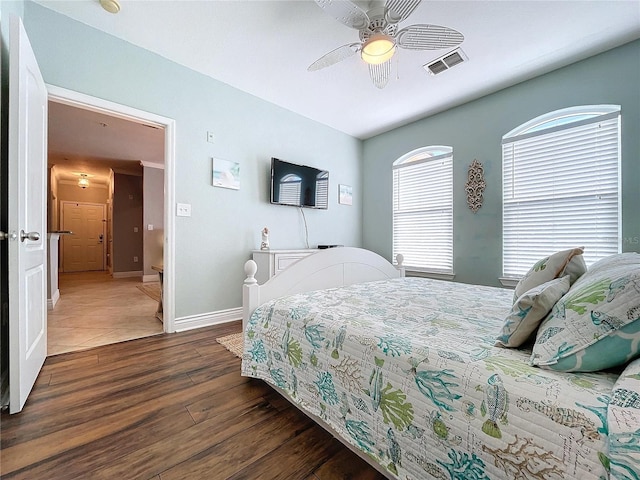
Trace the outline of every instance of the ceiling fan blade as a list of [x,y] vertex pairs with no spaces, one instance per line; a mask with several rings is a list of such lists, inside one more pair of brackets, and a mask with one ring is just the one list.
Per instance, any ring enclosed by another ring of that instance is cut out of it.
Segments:
[[391,62],[392,61],[388,60],[380,64],[369,64],[369,71],[371,79],[376,87],[380,89],[384,88],[387,84],[390,76],[391,68]]
[[399,47],[412,50],[432,50],[455,47],[464,41],[464,36],[459,32],[451,28],[442,26],[425,24],[414,24],[400,30],[396,36],[396,42]]
[[322,56],[308,67],[307,71],[316,71],[332,65],[341,61],[355,54],[359,50],[360,44],[358,43],[352,43],[339,47],[332,51]]
[[406,19],[407,19],[420,4],[422,0],[387,0],[385,4],[386,16],[387,23],[397,23]]
[[348,0],[314,0],[324,11],[337,20],[345,25],[358,30],[362,29],[368,26],[370,21],[365,11],[361,9],[358,5]]

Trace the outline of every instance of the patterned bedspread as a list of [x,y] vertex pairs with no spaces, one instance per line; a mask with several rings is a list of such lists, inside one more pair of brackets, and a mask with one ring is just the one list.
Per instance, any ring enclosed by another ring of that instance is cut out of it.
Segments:
[[610,466],[607,433],[607,409],[617,375],[612,373],[562,373],[529,366],[530,351],[494,347],[495,339],[510,308],[513,292],[505,289],[415,278],[404,278],[312,292],[271,301],[255,311],[246,330],[242,375],[260,378],[281,389],[304,410],[320,417],[346,440],[381,465],[390,477],[409,479],[589,479],[609,478]]

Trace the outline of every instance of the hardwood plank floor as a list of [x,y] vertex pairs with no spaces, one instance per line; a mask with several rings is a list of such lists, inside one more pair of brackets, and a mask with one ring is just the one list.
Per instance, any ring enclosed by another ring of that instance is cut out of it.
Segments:
[[290,404],[264,382],[240,376],[240,361],[214,339],[241,330],[240,321],[170,335],[160,335],[48,357],[22,413],[14,415],[3,413],[0,419],[0,476],[4,479],[140,479],[144,480],[207,479],[290,479],[313,480],[345,479],[376,480],[384,477]]

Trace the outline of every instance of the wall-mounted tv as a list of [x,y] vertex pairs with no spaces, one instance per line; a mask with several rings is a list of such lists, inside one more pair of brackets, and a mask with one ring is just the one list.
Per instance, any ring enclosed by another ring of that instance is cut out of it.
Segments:
[[329,172],[308,166],[294,164],[272,157],[271,166],[271,195],[270,199],[272,204],[286,205],[320,209],[328,209]]

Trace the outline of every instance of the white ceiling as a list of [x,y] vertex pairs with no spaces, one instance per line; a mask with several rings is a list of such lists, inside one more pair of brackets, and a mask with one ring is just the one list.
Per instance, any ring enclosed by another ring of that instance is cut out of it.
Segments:
[[56,165],[56,180],[77,181],[81,173],[89,175],[90,182],[107,184],[111,168],[118,173],[141,174],[142,170],[141,163],[164,165],[164,130],[156,126],[139,123],[50,101],[48,107],[48,166]]
[[[280,106],[356,137],[364,139],[606,50],[640,37],[640,2],[633,0],[484,1],[425,0],[400,27],[416,23],[430,23],[454,28],[466,37],[461,46],[470,60],[434,78],[421,67],[451,50],[425,51],[399,50],[393,60],[392,78],[383,90],[373,87],[365,63],[356,55],[340,63],[316,72],[308,72],[307,67],[324,54],[338,47],[358,40],[358,32],[332,18],[311,0],[284,1],[278,0],[189,1],[185,0],[120,0],[121,11],[114,15],[102,10],[98,0],[34,0],[39,4],[161,55],[169,59]],[[83,129],[94,125],[89,121],[81,121],[73,127],[75,141],[84,139],[90,134]],[[68,139],[65,147],[81,155],[81,146]],[[112,157],[118,153],[101,151],[95,156]],[[357,1],[366,10],[370,2]],[[138,161],[143,153],[132,155]]]

